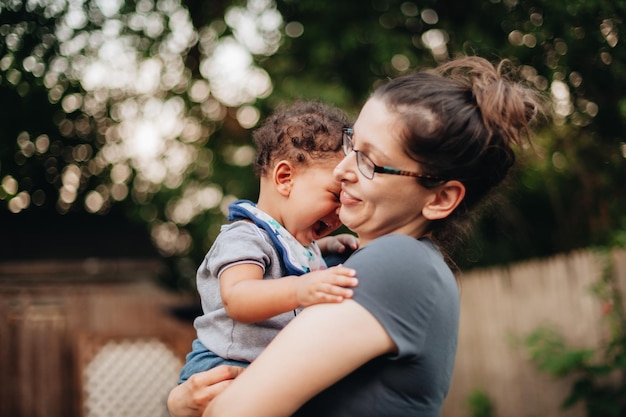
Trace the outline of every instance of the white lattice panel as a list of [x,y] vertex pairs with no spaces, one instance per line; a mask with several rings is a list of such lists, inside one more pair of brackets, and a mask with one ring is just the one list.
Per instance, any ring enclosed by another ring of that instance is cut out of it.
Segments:
[[103,346],[85,368],[83,376],[84,384],[84,412],[86,417],[158,417],[167,416],[166,401],[168,393],[176,384],[182,363],[164,343],[155,339],[132,340],[110,341]]

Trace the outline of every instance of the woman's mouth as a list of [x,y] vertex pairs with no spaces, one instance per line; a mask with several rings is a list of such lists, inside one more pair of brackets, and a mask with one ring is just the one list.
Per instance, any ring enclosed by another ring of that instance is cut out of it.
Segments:
[[355,204],[359,202],[359,200],[354,197],[346,192],[347,191],[343,190],[342,191],[340,195],[340,201],[342,205],[351,205]]

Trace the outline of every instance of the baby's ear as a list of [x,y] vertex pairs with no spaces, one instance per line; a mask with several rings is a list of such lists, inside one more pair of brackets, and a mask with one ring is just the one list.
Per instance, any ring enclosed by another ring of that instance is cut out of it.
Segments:
[[273,183],[278,192],[283,196],[288,197],[291,191],[295,174],[295,169],[290,162],[285,160],[280,160],[275,166],[272,173],[273,177]]
[[461,182],[454,180],[447,182],[443,185],[431,191],[434,193],[424,206],[421,213],[429,220],[434,220],[446,218],[456,209],[463,199],[465,195],[465,187]]

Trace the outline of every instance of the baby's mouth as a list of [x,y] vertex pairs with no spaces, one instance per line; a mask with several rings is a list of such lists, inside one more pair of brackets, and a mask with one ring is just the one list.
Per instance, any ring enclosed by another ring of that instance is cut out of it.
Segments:
[[332,225],[324,221],[320,220],[321,221],[318,221],[314,228],[314,232],[317,236],[321,237],[333,230],[332,229]]
[[317,238],[326,236],[340,227],[341,223],[338,216],[333,214],[325,217],[325,218],[319,220],[313,228],[314,233],[317,235]]

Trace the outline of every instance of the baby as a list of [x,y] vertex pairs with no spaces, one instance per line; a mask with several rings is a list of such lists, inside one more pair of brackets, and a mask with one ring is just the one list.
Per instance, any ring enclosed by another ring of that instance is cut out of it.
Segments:
[[260,191],[257,203],[241,200],[230,205],[229,213],[230,224],[224,225],[197,272],[197,287],[201,298],[203,314],[193,322],[198,334],[179,377],[181,384],[193,374],[223,364],[246,366],[254,360],[284,326],[304,307],[318,303],[336,303],[352,296],[352,287],[357,285],[355,271],[339,265],[328,268],[321,254],[345,254],[357,249],[357,238],[349,234],[327,236],[341,226],[338,216],[340,185],[333,177],[333,170],[343,157],[341,144],[342,130],[350,124],[342,110],[313,101],[296,103],[290,107],[278,109],[253,135],[257,149],[255,170],[260,179]]

